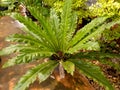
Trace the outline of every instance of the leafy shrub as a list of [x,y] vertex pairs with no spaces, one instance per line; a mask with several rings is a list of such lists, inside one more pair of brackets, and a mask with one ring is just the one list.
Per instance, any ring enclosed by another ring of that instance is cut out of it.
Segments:
[[102,16],[107,15],[111,16],[116,15],[120,16],[120,3],[114,0],[98,0],[97,3],[96,3],[89,7],[89,9],[93,16]]
[[[82,23],[82,19],[84,18],[88,18],[88,17],[92,15],[90,15],[91,13],[89,11],[87,3],[86,5],[87,1],[87,0],[74,0],[72,4],[72,9],[77,13],[78,19],[78,23]],[[58,0],[60,1],[56,1],[54,4],[53,8],[55,8],[55,9],[58,13],[62,12],[62,8],[64,4],[64,1],[62,0]]]
[[41,63],[43,64],[39,64],[32,69],[28,71],[27,72],[19,81],[15,87],[14,90],[25,90],[30,84],[36,80],[37,76],[41,83],[42,82],[48,78],[54,70],[54,69],[58,67],[59,68],[60,78],[64,78],[65,71],[66,71],[72,75],[74,74],[75,69],[87,76],[92,78],[100,83],[110,90],[114,90],[112,86],[109,82],[104,76],[102,72],[99,67],[89,62],[89,61],[93,60],[97,60],[101,61],[101,59],[109,58],[113,57],[117,57],[120,55],[115,55],[107,53],[104,53],[100,52],[100,46],[98,42],[96,41],[98,40],[101,33],[105,30],[110,28],[114,25],[120,23],[120,20],[114,21],[110,21],[108,20],[112,17],[106,16],[96,18],[89,23],[85,26],[76,32],[75,36],[74,33],[76,28],[77,18],[77,17],[76,13],[72,11],[71,6],[72,8],[72,0],[65,0],[65,4],[64,4],[62,13],[58,16],[54,9],[51,9],[49,18],[45,18],[36,8],[32,7],[29,8],[29,10],[33,16],[37,19],[39,24],[34,23],[30,18],[19,16],[21,15],[16,15],[16,18],[26,26],[27,28],[22,30],[27,34],[15,34],[8,37],[7,41],[18,43],[14,45],[13,44],[8,47],[5,48],[0,51],[0,55],[7,55],[13,53],[18,53],[18,55],[9,60],[3,65],[4,69],[6,67],[12,66],[16,64],[28,63],[36,60],[40,60],[45,58],[49,58],[50,59],[46,62]]

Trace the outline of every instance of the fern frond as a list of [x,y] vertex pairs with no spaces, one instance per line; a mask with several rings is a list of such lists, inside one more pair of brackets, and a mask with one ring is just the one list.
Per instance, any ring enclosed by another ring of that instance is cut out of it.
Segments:
[[41,50],[37,48],[29,47],[24,47],[21,51],[20,49],[20,54],[17,56],[7,61],[3,66],[3,68],[4,68],[18,64],[32,62],[33,60],[37,60],[41,58],[45,58],[49,57],[54,53],[45,50]]
[[43,30],[35,23],[30,19],[26,17],[21,16],[17,14],[16,17],[17,19],[25,25],[26,25],[27,28],[22,30],[29,34],[33,36],[35,38],[39,40],[39,42],[40,42],[46,46],[47,44],[48,47],[53,49],[51,43],[50,44],[50,39],[47,38]]
[[51,27],[55,34],[54,38],[55,36],[57,40],[57,44],[56,42],[58,49],[60,49],[59,44],[60,46],[60,42],[59,41],[61,37],[59,36],[61,36],[60,33],[60,20],[57,14],[54,9],[51,9],[50,15],[50,19]]
[[17,56],[13,58],[8,60],[8,61],[3,64],[2,68],[6,68],[10,66],[12,66],[16,64],[16,61],[18,57]]
[[21,16],[21,15],[18,14],[14,17],[17,19],[27,27],[27,29],[21,29],[24,31],[29,34],[33,36],[39,40],[41,41],[41,38],[44,37],[43,33],[40,27],[30,19],[31,18]]
[[[54,50],[55,52],[56,50],[57,44],[58,44],[57,40],[55,36],[55,32],[54,29],[53,31],[50,23],[41,13],[40,14],[38,10],[35,9],[37,8],[29,8],[30,11],[33,16],[37,19],[40,24],[41,28],[43,28],[43,32],[45,33],[44,36],[46,39],[50,44]],[[54,41],[54,42],[53,43],[53,41]]]
[[[120,23],[120,20],[116,20],[118,21],[114,21],[106,24],[104,22],[104,24],[100,26],[96,29],[89,35],[88,35],[84,38],[82,39],[75,45],[71,48],[70,48],[68,52],[71,53],[77,52],[78,50],[83,49],[80,47],[86,44],[84,43],[88,43],[86,42],[91,41],[89,40],[100,34],[105,30],[108,29],[112,28],[110,27],[116,24]],[[88,31],[89,31],[89,30],[88,29]]]
[[88,41],[88,42],[80,46],[81,49],[86,50],[92,50],[99,51],[100,50],[100,46],[98,42],[96,41],[97,42],[93,41]]
[[69,47],[73,46],[86,36],[88,34],[92,31],[91,30],[100,25],[104,23],[108,17],[100,17],[96,18],[90,22],[90,23],[86,25],[76,33],[77,34],[73,37],[68,46]]
[[81,59],[95,60],[105,59],[110,58],[120,58],[120,55],[119,54],[109,53],[102,52],[98,51],[92,51],[88,52],[81,52],[73,55],[71,58],[76,59],[80,58]]
[[10,35],[10,36],[6,38],[6,41],[19,43],[28,44],[36,45],[41,46],[42,45],[43,47],[43,44],[41,42],[40,43],[38,39],[34,38],[30,35],[16,34],[12,34],[14,35]]
[[60,20],[57,14],[54,9],[51,9],[50,16],[50,22],[52,26],[51,26],[53,31],[55,32],[55,35],[57,35],[56,37],[60,36],[58,34],[60,33]]
[[[55,61],[54,60],[54,65],[51,65],[42,70],[38,75],[39,82],[41,82],[47,79],[53,71],[55,68],[56,67],[57,67],[59,63]],[[50,61],[49,62],[50,64]]]
[[114,89],[107,79],[105,78],[102,72],[99,67],[92,64],[91,63],[80,60],[76,60],[72,59],[74,60],[69,60],[74,63],[76,67],[80,72],[93,79],[94,80],[95,80],[99,83],[106,87],[106,88],[110,90],[114,90]]
[[112,62],[112,61],[108,59],[111,59],[116,58],[117,59],[118,58],[119,60],[120,56],[119,54],[109,53],[102,52],[98,51],[100,52],[96,51],[90,51],[88,52],[81,52],[76,54],[71,57],[71,58],[76,59],[86,59],[90,61],[95,60],[96,60],[103,64],[109,65],[113,67],[118,70],[120,70],[120,68],[119,65],[120,67],[119,63]]
[[62,51],[65,51],[66,47],[66,41],[67,43],[66,39],[67,33],[68,32],[70,28],[71,18],[71,10],[72,4],[72,0],[65,0],[64,7],[63,8],[63,12],[61,14],[61,21],[60,28],[62,33],[61,34],[62,38],[61,36],[61,47]]
[[41,55],[46,53],[47,54],[49,55],[47,56],[51,55],[47,53],[52,53],[50,54],[54,53],[52,52],[48,49],[42,47],[38,47],[28,46],[24,46],[24,48],[20,50],[20,53],[27,53],[25,54],[34,53],[41,53]]
[[0,49],[0,56],[5,55],[12,54],[10,53],[18,52],[22,49],[23,49],[25,48],[21,45],[17,44],[15,45],[11,45],[7,47],[2,49],[1,51]]
[[72,53],[77,52],[79,51],[77,50],[79,50],[83,49],[81,48],[85,46],[84,45],[88,42],[89,42],[89,40],[99,34],[104,30],[105,30],[105,24],[101,26],[97,29],[97,30],[92,33],[84,38],[74,46],[71,48],[70,48],[68,52],[72,54]]
[[70,22],[71,22],[69,28],[67,32],[66,39],[69,43],[71,39],[72,39],[75,32],[75,30],[77,26],[76,23],[77,25],[77,17],[76,13],[72,12],[71,18],[69,19],[71,19]]
[[19,81],[15,87],[14,90],[24,90],[32,83],[36,80],[37,76],[41,79],[40,82],[44,81],[45,80],[49,77],[51,73],[57,65],[58,64],[54,61],[48,61],[48,62],[40,64],[27,72]]

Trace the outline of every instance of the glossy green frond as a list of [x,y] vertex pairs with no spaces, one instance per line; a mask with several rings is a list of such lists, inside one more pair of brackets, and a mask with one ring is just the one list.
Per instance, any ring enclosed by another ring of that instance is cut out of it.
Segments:
[[94,51],[90,51],[88,52],[81,52],[76,54],[71,57],[71,58],[76,59],[86,59],[90,61],[94,60],[98,60],[100,62],[104,64],[109,65],[113,67],[118,70],[120,70],[120,69],[119,65],[120,67],[119,63],[116,63],[109,60],[111,58],[120,58],[120,55],[119,54],[109,53],[102,52]]
[[41,53],[41,55],[44,54],[48,55],[46,54],[48,54],[49,57],[49,54],[47,53],[51,53],[52,54],[54,52],[52,52],[47,49],[40,47],[33,47],[32,45],[30,46],[24,46],[24,48],[20,50],[20,53],[30,54],[31,53]]
[[75,59],[79,59],[77,58],[82,59],[95,60],[105,59],[110,58],[120,58],[120,55],[119,54],[109,53],[102,52],[96,51],[91,51],[89,52],[81,52],[73,55],[71,58]]
[[35,81],[38,76],[40,80],[40,82],[41,82],[45,80],[49,77],[51,73],[57,65],[57,62],[53,61],[48,61],[48,62],[40,64],[27,72],[19,81],[15,87],[14,90],[25,90],[29,85]]
[[61,32],[60,27],[60,20],[57,14],[54,9],[51,9],[50,15],[50,19],[51,27],[54,32],[54,37],[56,37],[57,41],[56,45],[57,43],[57,49],[60,49],[60,47],[59,47],[61,44],[59,41],[61,37],[60,32]]
[[33,36],[39,40],[41,41],[42,35],[43,37],[45,36],[41,34],[43,34],[43,33],[40,27],[34,22],[29,18],[28,17],[24,17],[18,14],[15,16],[16,18],[17,19],[27,27],[27,29],[21,29],[24,31],[29,34]]
[[[104,30],[105,30],[105,24],[104,24],[101,26],[89,35],[84,38],[74,46],[71,48],[70,48],[68,52],[72,54],[72,53],[77,52],[78,52],[78,50],[84,49],[81,47],[87,47],[83,45],[87,45],[87,44],[90,40],[91,39],[95,37],[95,36],[99,34]],[[91,47],[90,45],[88,48]]]
[[15,34],[11,35],[5,39],[8,41],[16,42],[16,43],[30,45],[36,47],[42,48],[46,49],[50,51],[53,51],[51,47],[50,49],[48,44],[45,44],[48,42],[40,42],[39,40],[28,34],[27,35],[21,34]]
[[15,62],[17,59],[17,57],[15,57],[11,59],[7,59],[9,60],[3,64],[2,67],[3,68],[7,68],[7,67],[15,65],[16,62]]
[[[41,46],[42,45],[43,47],[43,45],[38,39],[34,38],[30,35],[18,34],[12,34],[14,35],[10,35],[10,36],[6,38],[6,41],[19,43],[28,44],[36,45]],[[45,46],[44,45],[44,47],[45,47]]]
[[74,60],[69,60],[74,63],[76,67],[80,72],[93,79],[94,80],[95,80],[99,83],[106,87],[106,89],[113,90],[114,90],[114,89],[107,79],[105,78],[102,72],[99,67],[92,64],[88,62],[80,60],[76,60],[72,59]]
[[88,41],[88,42],[80,46],[81,49],[84,50],[92,50],[99,51],[100,50],[100,46],[98,42],[94,41]]
[[[57,40],[55,36],[55,31],[53,30],[52,29],[51,25],[48,19],[47,19],[40,13],[38,13],[40,12],[35,9],[37,8],[29,8],[30,11],[33,16],[37,19],[40,24],[41,28],[42,28],[44,33],[44,37],[48,42],[54,50],[55,51],[57,50],[55,49],[59,46],[57,46],[58,44]],[[54,41],[54,42],[53,43],[53,41]]]
[[37,48],[29,47],[24,47],[20,50],[20,54],[19,54],[15,57],[14,57],[6,62],[3,66],[3,68],[4,68],[18,64],[32,62],[30,61],[36,60],[40,59],[39,60],[42,58],[50,57],[53,53],[46,50],[41,50]]
[[53,53],[48,49],[40,46],[29,45],[25,44],[27,45],[21,44],[17,44],[15,45],[11,45],[5,48],[3,48],[0,52],[1,57],[2,55],[6,55],[17,52],[24,53],[29,53],[27,54],[32,53],[40,53],[41,51],[41,55],[43,52],[44,54],[47,53],[47,55],[49,51],[49,53]]
[[[105,23],[102,25],[98,27],[96,28],[98,29],[94,29],[91,33],[89,32],[91,34],[89,34],[83,38],[80,37],[81,39],[78,43],[71,48],[70,48],[68,52],[72,54],[72,53],[76,52],[81,49],[83,48],[81,47],[87,43],[87,42],[92,41],[90,39],[94,38],[103,32],[104,30],[112,28],[110,27],[116,24],[120,23],[120,20],[116,20],[118,21],[114,21],[109,23]],[[76,38],[77,39],[73,41],[75,41],[78,39]],[[88,31],[90,30],[88,29],[87,29]],[[70,44],[72,42],[71,40]],[[81,30],[80,29],[80,31],[81,31]],[[86,30],[86,32],[87,32],[87,31]],[[80,33],[80,35],[81,35],[81,34]],[[76,36],[77,36],[77,35],[76,34]],[[82,34],[82,36],[83,36],[83,35]],[[73,39],[74,39],[74,38],[73,37]]]
[[48,48],[52,48],[53,50],[52,46],[53,47],[50,42],[50,38],[49,40],[47,36],[46,38],[46,35],[42,29],[34,22],[30,19],[29,18],[18,15],[16,15],[16,18],[26,26],[28,28],[23,29],[23,31],[24,31],[28,34],[29,34],[38,40],[39,40],[39,42],[46,46],[46,44]]
[[11,45],[7,47],[2,49],[1,51],[0,49],[0,56],[5,55],[11,54],[12,53],[17,52],[24,48],[22,45],[17,44],[15,45]]
[[78,20],[76,13],[74,12],[73,11],[71,16],[70,20],[71,18],[70,22],[71,22],[69,26],[69,28],[67,32],[66,39],[69,43],[73,37],[73,36],[75,32],[75,30],[77,26],[77,18]]
[[105,22],[108,17],[100,17],[96,18],[86,25],[76,33],[76,34],[70,42],[68,47],[69,47],[73,46],[77,43],[87,35],[91,32],[91,30],[95,28],[96,27],[97,27]]
[[52,36],[53,34],[54,36],[54,32],[51,28],[50,21],[49,23],[48,19],[47,19],[39,12],[40,11],[35,8],[31,7],[29,9],[32,15],[37,19],[40,24],[41,27],[46,34],[48,34],[48,37]]
[[[63,12],[61,14],[61,21],[60,28],[62,33],[61,34],[62,38],[61,36],[61,44],[62,42],[61,47],[62,51],[65,51],[66,47],[67,40],[66,42],[67,36],[66,38],[67,32],[69,32],[71,20],[71,12],[72,0],[65,0],[65,2],[63,8]],[[73,23],[73,22],[72,21],[72,23]]]
[[[58,65],[59,63],[55,61],[51,61],[55,63],[51,65],[51,64],[48,65],[50,66],[47,66],[42,70],[41,71],[38,75],[39,82],[41,82],[47,79],[53,71]],[[48,62],[50,63],[50,61]]]

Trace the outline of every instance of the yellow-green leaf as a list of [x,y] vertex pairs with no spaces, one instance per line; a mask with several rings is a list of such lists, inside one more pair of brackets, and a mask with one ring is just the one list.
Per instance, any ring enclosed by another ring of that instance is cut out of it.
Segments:
[[69,72],[72,76],[75,69],[75,67],[74,63],[73,63],[69,61],[65,61],[67,62],[62,62],[62,64],[64,68],[67,72],[68,74]]

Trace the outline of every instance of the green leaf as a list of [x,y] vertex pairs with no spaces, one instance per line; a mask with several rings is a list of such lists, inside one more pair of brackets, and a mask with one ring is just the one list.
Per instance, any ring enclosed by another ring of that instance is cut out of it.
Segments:
[[[22,30],[26,32],[26,33],[32,35],[30,36],[34,36],[32,37],[38,40],[39,40],[40,44],[42,44],[47,47],[53,49],[55,49],[51,47],[53,47],[51,44],[50,39],[46,36],[45,32],[40,28],[42,27],[40,27],[34,22],[30,19],[26,17],[20,16],[18,13],[16,16],[16,20],[17,19],[24,24],[27,28],[23,29]],[[48,35],[49,35],[49,34],[48,33]]]
[[109,65],[120,71],[120,68],[119,65],[120,67],[119,63],[112,62],[110,59],[113,58],[117,58],[115,59],[120,58],[120,54],[109,53],[98,51],[90,51],[88,52],[82,52],[75,54],[70,58],[75,59],[86,59],[90,61],[94,60],[99,61],[99,62],[104,64]]
[[[47,79],[48,75],[49,77],[51,73],[58,64],[57,62],[53,61],[49,61],[41,64],[40,64],[27,72],[23,77],[22,75],[22,77],[17,84],[14,89],[15,90],[24,90],[32,83],[36,80],[36,79],[38,75],[41,80],[41,82]],[[41,76],[42,74],[42,78]]]
[[[94,28],[90,33],[89,28],[83,32],[84,31],[80,30],[82,32],[78,34],[81,35],[78,37],[82,39],[76,43],[78,44],[76,44],[70,48],[69,47],[68,53],[72,53],[70,54],[74,53],[79,51],[77,50],[81,50],[83,45],[84,45],[88,42],[93,38],[94,38],[102,33],[104,30],[112,28],[110,27],[116,24],[120,23],[120,20],[116,20],[118,21],[113,21],[108,23],[104,23],[101,25],[96,28],[98,29]],[[87,32],[89,31],[90,34],[89,34],[83,38],[80,37],[83,37],[81,33],[83,33],[83,35]],[[77,39],[76,35],[75,34],[76,39],[74,38],[75,43]],[[72,41],[71,41],[69,45],[68,46],[70,45]],[[88,25],[89,27],[89,24]],[[83,28],[83,30],[84,30],[84,29]],[[85,33],[85,31],[86,31],[86,32]]]
[[9,60],[3,64],[2,68],[6,68],[10,66],[12,66],[16,64],[17,57],[15,57],[11,59],[7,59]]
[[69,32],[70,25],[71,21],[71,12],[72,8],[71,10],[72,4],[72,0],[65,0],[65,2],[63,8],[63,12],[61,14],[61,23],[60,28],[62,32],[61,35],[62,35],[61,40],[61,44],[62,42],[61,47],[62,51],[65,51],[66,47],[66,43],[67,41],[66,40],[67,32]]
[[97,42],[93,41],[90,41],[80,47],[81,48],[84,50],[92,50],[99,51],[100,50],[100,46],[98,42],[96,41]]
[[66,61],[64,62],[63,60],[62,65],[67,72],[68,74],[69,72],[72,76],[75,70],[75,66],[74,63],[73,63],[70,61]]
[[78,60],[72,59],[74,60],[69,60],[74,63],[76,67],[79,71],[87,76],[92,78],[97,81],[99,81],[97,82],[101,84],[110,90],[114,90],[114,89],[110,83],[105,77],[99,67],[92,64],[88,62],[80,60]]
[[52,53],[48,51],[39,50],[38,48],[34,48],[24,47],[24,48],[21,52],[23,53],[16,55],[18,56],[14,57],[13,58],[8,60],[3,66],[3,68],[4,68],[18,64],[32,62],[30,61],[37,60],[38,60],[42,58],[46,58],[52,55]]
[[91,40],[90,39],[94,38],[94,37],[104,31],[102,30],[105,30],[105,26],[107,25],[104,24],[102,25],[97,29],[93,32],[87,36],[85,37],[75,45],[71,48],[70,48],[68,52],[72,54],[72,53],[77,52],[78,52],[78,50],[84,49],[82,47],[87,43]]
[[[51,25],[49,20],[47,19],[40,13],[38,12],[40,11],[36,10],[36,8],[29,8],[30,11],[33,16],[37,19],[40,24],[41,28],[43,28],[44,36],[44,38],[47,40],[44,42],[48,41],[48,42],[54,50],[55,52],[56,50],[56,48],[58,44],[57,40],[55,36],[55,31],[53,30],[52,29]],[[53,43],[53,41],[54,41],[54,42]]]
[[83,29],[78,30],[78,31],[71,41],[70,42],[68,47],[73,46],[82,39],[88,34],[92,31],[91,30],[100,25],[104,23],[108,17],[99,17],[97,18],[96,18],[82,28]]
[[50,76],[51,72],[53,72],[53,70],[54,70],[56,66],[58,66],[59,63],[56,62],[56,64],[55,62],[54,60],[55,65],[54,63],[54,65],[49,65],[51,66],[47,67],[38,74],[38,78],[40,82],[44,81],[45,80]]
[[50,21],[52,28],[55,32],[56,37],[59,37],[60,29],[60,20],[57,14],[54,9],[51,9],[50,16]]
[[68,32],[67,30],[67,34],[66,38],[69,43],[71,39],[72,39],[76,29],[77,25],[77,18],[78,20],[76,13],[74,12],[73,11],[71,16],[70,20],[71,18],[70,23],[71,21],[69,28]]
[[76,54],[74,54],[71,58],[76,59],[80,58],[81,59],[96,60],[104,59],[111,58],[120,58],[120,55],[118,54],[111,53],[107,53],[99,51],[90,51],[88,52],[80,52]]
[[56,47],[59,47],[56,49],[60,49],[60,46],[59,48],[60,42],[59,41],[61,37],[60,32],[61,32],[60,29],[60,20],[57,14],[54,9],[51,9],[50,14],[50,19],[51,27],[54,32],[54,38],[55,36],[57,40]]
[[38,39],[34,38],[32,37],[34,36],[22,34],[13,34],[11,35],[10,36],[6,38],[6,42],[7,41],[11,42],[9,41],[19,43],[25,43],[35,45],[33,44],[38,45],[40,45],[38,46],[43,45]]
[[24,48],[22,45],[17,44],[15,45],[11,45],[7,47],[2,49],[0,52],[0,56],[5,55],[11,54],[12,53],[17,52]]

